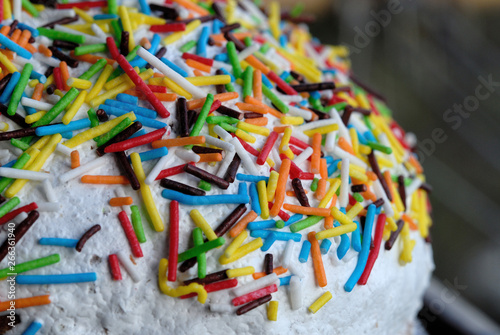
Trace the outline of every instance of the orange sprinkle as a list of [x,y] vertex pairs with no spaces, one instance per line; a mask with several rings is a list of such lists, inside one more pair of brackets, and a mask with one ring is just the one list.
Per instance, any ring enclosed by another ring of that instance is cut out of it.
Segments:
[[416,158],[412,155],[410,155],[409,158],[409,163],[413,166],[415,167],[417,173],[419,174],[423,173],[423,168]]
[[[285,273],[289,270],[280,266],[278,267],[273,269],[273,273],[280,275]],[[252,275],[255,280],[263,277],[267,275],[265,272],[259,272],[257,273],[252,274]]]
[[199,70],[198,69],[194,69],[193,72],[194,75],[198,77],[203,76],[205,75]]
[[1,52],[5,55],[6,55],[9,60],[13,60],[14,58],[14,53],[12,51],[5,49],[0,49],[0,53]]
[[249,223],[254,221],[258,216],[253,210],[252,210],[242,218],[233,226],[229,232],[230,236],[233,238],[240,234],[246,228]]
[[338,144],[339,147],[343,150],[355,156],[355,154],[351,146],[344,137],[339,137]]
[[290,126],[277,126],[273,128],[273,131],[277,133],[284,133],[285,129],[289,127]]
[[32,99],[39,101],[40,101],[43,93],[44,88],[44,84],[40,83],[38,83],[35,87],[32,95]]
[[[333,216],[329,216],[325,218],[324,227],[325,229],[329,229],[333,228],[334,219]],[[330,205],[328,208],[331,210],[335,205],[337,201],[337,196],[338,195],[334,194]]]
[[395,200],[395,199],[393,183],[390,173],[387,169],[383,174],[383,176],[386,182],[389,187],[388,187],[393,199],[392,202],[393,204]]
[[[296,195],[294,191],[286,191],[286,195],[290,197],[296,197]],[[308,195],[308,191],[306,190],[304,190],[306,195],[307,193]]]
[[314,272],[317,282],[318,286],[323,287],[327,286],[327,280],[325,272],[321,255],[320,248],[319,244],[315,236],[317,232],[311,231],[313,232],[308,233],[308,239],[311,244],[311,255],[313,262]]
[[181,6],[202,16],[206,16],[209,15],[209,12],[203,8],[199,6],[193,2],[186,0],[172,0],[177,3]]
[[373,201],[376,201],[377,199],[377,198],[374,193],[369,190],[368,190],[364,192],[359,193],[363,196],[363,198]]
[[115,207],[124,206],[133,204],[133,200],[132,197],[113,197],[115,198],[111,198],[109,202],[109,205]]
[[204,154],[197,154],[201,157],[200,158],[199,162],[217,162],[222,161],[223,158],[221,153],[206,153]]
[[71,88],[67,85],[67,81],[70,77],[69,70],[66,62],[65,61],[61,61],[59,66],[62,78],[63,83],[63,87],[64,91],[69,91],[70,89]]
[[321,178],[318,182],[317,189],[315,193],[315,195],[316,199],[320,200],[323,199],[326,193],[326,191],[327,179],[323,178]]
[[93,184],[120,184],[124,185],[129,184],[129,183],[128,179],[124,176],[102,175],[85,175],[81,177],[81,181],[82,183]]
[[256,105],[263,106],[267,112],[268,113],[280,119],[284,116],[284,114],[266,105],[260,101],[250,96],[246,96],[248,97],[245,97],[245,102],[251,104]]
[[13,33],[10,38],[14,43],[18,44],[18,42],[22,32],[20,29],[15,29]]
[[3,26],[0,30],[0,34],[5,35],[3,36],[7,36],[10,31],[10,26],[6,25],[7,26]]
[[211,66],[201,63],[192,59],[187,59],[185,64],[195,69],[197,69],[204,72],[210,73],[211,69]]
[[35,306],[46,305],[51,303],[50,296],[48,295],[44,295],[40,296],[35,296],[26,298],[22,298],[8,301],[4,301],[0,302],[0,312],[7,311],[10,306],[11,306],[11,302],[14,302],[13,306],[14,305],[16,309],[25,308]]
[[322,158],[321,160],[320,158],[320,168],[319,172],[322,179],[327,179],[328,177],[327,164],[326,159]]
[[248,63],[251,66],[255,69],[266,75],[268,75],[270,71],[270,69],[254,56],[252,55],[251,55],[244,60],[248,62]]
[[151,44],[148,38],[147,37],[143,37],[140,41],[140,45],[146,49],[150,49],[151,48]]
[[80,166],[80,159],[79,152],[77,150],[73,150],[71,153],[71,168],[74,169]]
[[284,204],[283,207],[284,209],[292,212],[297,214],[310,215],[322,216],[326,217],[330,215],[330,210],[327,208],[320,208],[301,206],[290,204]]
[[20,38],[18,42],[19,46],[26,48],[26,44],[27,44],[31,36],[31,32],[27,29],[22,31]]
[[401,217],[401,219],[409,224],[409,228],[412,230],[418,230],[418,226],[417,225],[411,217],[405,213]]
[[[222,93],[214,95],[214,101],[217,100],[223,102],[231,100],[238,98],[239,94],[236,92],[225,92],[227,93]],[[206,98],[201,98],[199,99],[194,99],[187,102],[187,108],[190,109],[194,109],[201,108],[205,102]]]
[[291,159],[283,159],[279,172],[279,175],[275,195],[274,203],[270,211],[270,216],[274,217],[278,214],[283,204],[285,196],[286,188],[286,183],[288,179],[291,165]]
[[113,65],[115,62],[115,60],[104,57],[97,56],[90,54],[82,55],[78,56],[74,55],[74,51],[71,51],[70,54],[71,57],[81,61],[93,64],[97,63],[100,59],[104,59],[106,60],[108,65]]
[[264,106],[254,105],[255,104],[237,102],[236,105],[240,110],[245,111],[258,113],[263,115],[268,113],[268,111]]
[[164,75],[162,73],[156,72],[153,74],[154,79],[155,78],[159,78],[157,77],[164,78]]
[[260,117],[258,118],[246,119],[245,121],[246,123],[258,126],[266,126],[268,123],[268,119],[265,117]]
[[311,156],[310,172],[314,174],[318,174],[320,171],[321,147],[322,137],[320,133],[315,133],[313,134],[312,143],[311,147],[312,145],[313,152]]
[[262,101],[262,71],[258,69],[254,71],[253,76],[253,94],[254,98],[260,101]]
[[[236,32],[238,33],[233,33],[234,37],[239,40],[243,40],[246,37],[252,37],[250,32]],[[213,39],[214,42],[226,42],[226,40],[223,34],[213,34],[209,36]]]
[[190,145],[204,144],[205,142],[205,137],[203,136],[193,136],[189,137],[177,138],[170,139],[166,139],[154,141],[152,142],[152,146],[153,148],[168,147],[166,148],[172,147]]
[[368,178],[369,179],[373,181],[377,180],[378,178],[376,174],[372,171],[367,171],[366,174]]

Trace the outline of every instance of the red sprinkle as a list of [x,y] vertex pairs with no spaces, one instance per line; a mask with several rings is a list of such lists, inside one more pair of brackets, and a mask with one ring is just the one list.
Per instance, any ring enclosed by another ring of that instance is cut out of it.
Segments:
[[63,84],[62,75],[59,67],[55,67],[53,71],[55,85],[58,90],[63,91]]
[[[237,286],[238,283],[237,278],[232,278],[232,279],[206,284],[204,287],[207,293],[219,291],[226,289],[232,288]],[[198,294],[194,293],[189,293],[191,294],[184,295],[179,298],[184,299],[195,297]]]
[[289,144],[294,145],[300,148],[305,149],[309,147],[310,147],[310,145],[300,140],[295,137],[291,136],[290,141],[289,139]]
[[186,24],[184,23],[166,23],[168,24],[160,25],[153,25],[150,27],[150,31],[153,32],[161,33],[174,32],[184,31],[186,28]]
[[266,161],[268,156],[274,145],[278,137],[278,133],[277,133],[273,131],[269,136],[261,151],[258,156],[256,163],[259,165],[263,165]]
[[28,213],[38,208],[37,204],[33,201],[32,203],[16,209],[8,213],[2,217],[0,219],[0,225],[2,225],[12,220],[21,213],[24,212]]
[[217,99],[212,103],[212,105],[209,111],[209,114],[214,112],[215,111],[221,106],[221,101]]
[[82,9],[92,8],[105,7],[108,5],[108,1],[85,1],[81,2],[75,2],[64,4],[56,4],[56,9],[71,9],[75,7]]
[[375,262],[379,254],[383,233],[384,228],[386,220],[386,215],[381,213],[378,217],[376,228],[374,236],[373,247],[370,251],[365,268],[358,282],[359,285],[366,285],[367,281]]
[[119,264],[118,258],[116,254],[110,254],[108,258],[110,268],[113,280],[122,280],[122,276]]
[[136,258],[143,257],[143,253],[140,245],[136,236],[133,228],[127,215],[125,211],[121,211],[118,215],[118,217],[121,223],[123,229],[129,242],[132,252],[132,253]]
[[275,82],[280,89],[288,95],[298,95],[298,92],[294,89],[280,77],[272,71],[270,71],[267,75],[267,76],[271,81]]
[[206,65],[211,66],[213,65],[213,59],[205,58],[194,54],[188,53],[183,53],[182,58],[185,59],[191,59],[199,62]]
[[[152,92],[159,93],[167,93],[167,88],[165,86],[153,85],[147,85],[151,90]],[[137,87],[136,90],[139,90]]]
[[[159,180],[165,178],[185,172],[185,168],[186,164],[180,164],[182,165],[175,166],[161,171],[158,176],[155,180]],[[188,164],[195,165],[194,162],[191,162]]]
[[[290,215],[282,210],[280,208],[278,215],[282,220],[286,222],[290,217]],[[271,209],[274,204],[273,202],[268,202],[268,208]]]
[[178,251],[179,235],[179,203],[173,199],[170,203],[170,221],[169,244],[169,251],[168,274],[168,281],[174,282],[177,278]]
[[237,297],[232,300],[232,304],[235,306],[239,306],[255,300],[277,291],[277,286],[276,284],[272,284],[272,285],[262,288],[244,295]]
[[167,128],[162,128],[140,136],[123,141],[111,144],[104,149],[105,153],[108,153],[124,151],[132,148],[150,143],[156,140],[160,140],[165,133]]

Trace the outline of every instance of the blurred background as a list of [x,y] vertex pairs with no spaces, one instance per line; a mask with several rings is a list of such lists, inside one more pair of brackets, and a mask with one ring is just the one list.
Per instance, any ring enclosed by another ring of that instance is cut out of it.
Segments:
[[[454,324],[456,333],[498,333],[490,322],[500,322],[500,223],[500,110],[500,37],[498,33],[500,13],[500,0],[394,0],[388,1],[366,0],[308,0],[305,4],[305,12],[315,14],[317,19],[311,26],[312,34],[326,44],[342,44],[350,47],[354,73],[385,96],[398,122],[407,130],[413,131],[418,137],[420,158],[423,163],[428,180],[434,187],[432,197],[434,225],[432,231],[436,267],[434,284],[426,296],[426,305],[420,314],[422,322],[430,333],[441,333],[448,323]],[[284,6],[292,7],[296,0],[283,0]]]

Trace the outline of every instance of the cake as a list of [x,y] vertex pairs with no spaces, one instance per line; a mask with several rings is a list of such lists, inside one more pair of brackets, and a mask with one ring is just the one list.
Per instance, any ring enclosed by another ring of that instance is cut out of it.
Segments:
[[432,224],[428,185],[414,151],[413,139],[395,122],[383,96],[353,77],[346,48],[322,44],[310,34],[300,6],[284,12],[276,1],[264,6],[247,0],[210,2],[175,0],[162,3],[99,1],[64,3],[29,1],[16,1],[4,2],[0,57],[2,72],[0,82],[1,133],[0,278],[0,309],[4,320],[0,325],[7,333],[46,334],[282,334],[297,333],[330,334],[411,334],[434,266],[429,231]]

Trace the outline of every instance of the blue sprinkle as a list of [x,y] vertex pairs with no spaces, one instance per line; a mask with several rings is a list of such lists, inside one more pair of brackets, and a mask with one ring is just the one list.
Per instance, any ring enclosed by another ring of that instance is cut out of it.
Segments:
[[173,70],[183,77],[188,77],[188,73],[175,64],[169,60],[163,57],[160,60],[165,64],[171,68]]
[[308,240],[304,240],[299,256],[299,262],[304,263],[306,263],[309,257],[311,248],[311,244]]
[[212,34],[219,34],[220,32],[220,27],[222,27],[224,25],[220,20],[216,19],[213,20],[212,29]]
[[286,80],[290,75],[290,73],[286,71],[283,71],[280,76],[280,77],[282,80]]
[[0,103],[4,104],[8,102],[13,91],[19,80],[21,75],[20,72],[14,72],[11,77],[11,78],[5,87],[4,91],[3,92],[0,96]]
[[43,324],[39,321],[38,320],[34,320],[22,334],[23,335],[33,335],[35,334],[42,328]]
[[161,148],[153,149],[148,151],[142,152],[138,155],[140,156],[142,162],[159,158],[164,156],[168,154],[168,149],[165,147],[159,147]]
[[238,194],[224,194],[220,195],[198,196],[194,196],[188,195],[175,191],[166,189],[162,191],[162,197],[172,200],[176,200],[180,203],[190,205],[203,205],[226,204],[234,204],[249,203],[249,197],[247,191],[247,185],[244,183],[240,183],[238,186]]
[[260,237],[265,239],[266,238],[267,238],[270,233],[274,233],[276,236],[277,240],[284,241],[292,240],[296,242],[300,242],[302,235],[299,233],[294,233],[278,231],[266,230],[253,230],[250,232],[250,236],[256,238]]
[[269,177],[262,176],[248,175],[239,173],[236,175],[236,179],[240,181],[255,182],[261,181],[263,180],[267,183],[269,179]]
[[251,207],[254,212],[258,215],[260,216],[261,214],[261,210],[258,193],[257,188],[255,183],[251,183],[250,186],[249,193],[251,201]]
[[131,136],[130,135],[129,139],[132,138],[133,138],[147,134],[146,130],[143,128],[142,128]]
[[314,99],[319,99],[321,98],[321,94],[317,91],[312,91],[311,93],[310,91],[310,96]]
[[91,282],[97,280],[97,276],[95,272],[91,272],[87,273],[75,273],[71,274],[49,275],[18,275],[16,278],[16,284],[25,284],[30,285],[35,284],[39,285],[50,284],[65,284],[70,283]]
[[285,223],[285,227],[290,225],[301,220],[303,217],[303,215],[301,214],[293,214]]
[[[342,236],[341,234],[341,242],[337,249],[337,256],[340,261],[345,255],[349,249],[350,247],[350,240],[347,234],[343,234]],[[343,206],[340,210],[343,214],[346,214],[346,210]],[[335,228],[341,225],[336,221],[335,220],[334,224]]]
[[[152,119],[138,115],[136,115],[136,120],[138,121],[144,126],[158,129],[163,128],[167,126],[165,123]],[[129,111],[114,107],[113,107],[106,105],[100,105],[99,108],[104,110],[107,114],[117,116],[121,116],[126,114],[130,112]]]
[[61,133],[61,136],[66,139],[71,139],[73,136],[73,132],[71,131],[67,132],[65,132]]
[[272,220],[256,221],[250,222],[247,227],[248,230],[259,230],[269,228],[275,228],[276,222],[277,221],[270,219]]
[[277,240],[276,235],[274,232],[271,232],[267,237],[264,242],[262,248],[261,246],[261,251],[265,251],[264,252],[270,249],[270,248],[274,243]]
[[279,278],[280,282],[280,286],[288,286],[290,284],[290,280],[292,276],[291,275],[289,276]]
[[223,68],[221,68],[221,70],[225,75],[229,75],[231,78],[231,82],[234,82],[235,80],[234,76],[225,69]]
[[263,73],[262,75],[262,83],[267,87],[270,89],[272,89],[274,87],[267,77]]
[[45,83],[47,80],[46,76],[42,74],[35,71],[32,71],[30,75],[30,79],[35,79],[39,80],[40,83]]
[[138,103],[138,97],[133,96],[128,94],[123,93],[119,93],[116,97],[116,100],[133,105],[137,105]]
[[42,136],[51,135],[61,133],[68,132],[85,128],[89,128],[91,124],[89,118],[85,118],[79,120],[73,121],[66,125],[62,124],[49,125],[36,128],[36,136]]
[[327,254],[332,244],[332,242],[328,239],[323,239],[322,243],[320,245],[320,250],[323,255]]
[[[110,99],[106,99],[105,104],[109,106],[119,108],[128,111],[128,112],[133,111],[136,116],[138,115],[153,119],[157,118],[158,115],[156,111],[135,105],[134,105],[119,101]],[[98,107],[101,108],[101,106]]]
[[288,41],[286,35],[282,34],[279,39],[279,42],[282,48],[286,48],[287,46]]
[[114,14],[96,14],[98,15],[94,15],[93,18],[95,20],[101,20],[114,19],[118,19],[118,15]]
[[214,60],[223,62],[227,62],[228,61],[228,57],[227,53],[222,53],[215,55]]
[[361,250],[361,238],[360,223],[356,221],[354,221],[357,225],[357,226],[356,230],[352,232],[351,237],[351,245],[355,251],[360,252]]
[[151,13],[150,7],[149,6],[146,0],[139,0],[139,4],[141,9],[141,12],[146,15],[150,15]]
[[77,239],[57,238],[41,238],[39,239],[39,243],[40,245],[61,246],[71,248],[75,248],[78,242],[78,240]]
[[[23,108],[29,116],[30,115],[31,115],[37,112],[37,110],[31,107],[25,106],[23,104]],[[22,94],[22,97],[28,97],[24,91]]]
[[204,26],[198,39],[196,52],[197,54],[198,55],[202,57],[206,57],[206,51],[209,38],[209,28],[208,26]]

